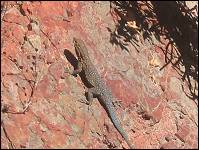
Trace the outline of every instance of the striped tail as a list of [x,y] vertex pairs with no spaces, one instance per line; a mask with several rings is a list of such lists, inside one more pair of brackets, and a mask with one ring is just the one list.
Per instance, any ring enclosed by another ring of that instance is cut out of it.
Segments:
[[112,104],[113,103],[109,104],[111,103],[107,104],[106,103],[106,108],[108,109],[106,109],[110,118],[111,118],[111,120],[113,123],[115,127],[125,140],[129,147],[132,149],[134,148],[130,142],[128,137],[126,133],[123,129],[120,122],[116,116],[115,111]]

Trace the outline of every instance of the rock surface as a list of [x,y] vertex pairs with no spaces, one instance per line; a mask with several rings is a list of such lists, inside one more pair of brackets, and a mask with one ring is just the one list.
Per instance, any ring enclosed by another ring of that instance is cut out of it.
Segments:
[[[115,96],[116,111],[119,118],[131,141],[136,147],[141,149],[146,148],[198,148],[198,105],[184,93],[182,87],[185,83],[181,79],[171,64],[167,65],[163,70],[159,70],[165,63],[164,54],[160,46],[165,48],[164,44],[154,44],[144,41],[138,52],[132,44],[127,45],[129,52],[122,49],[118,46],[110,43],[110,33],[106,28],[115,29],[115,24],[114,19],[110,12],[110,6],[109,2],[73,2],[7,2],[7,10],[4,15],[1,30],[1,102],[2,106],[1,119],[2,124],[1,129],[1,148],[105,148],[128,148],[126,143],[114,127],[102,106],[96,100],[90,108],[85,104],[79,101],[86,100],[84,93],[87,89],[79,77],[74,77],[64,72],[64,68],[72,69],[76,62],[74,58],[76,56],[72,41],[73,37],[82,38],[87,45],[91,59],[99,72],[102,78],[110,88]],[[21,112],[29,100],[31,102],[25,114],[16,114],[12,112]],[[168,41],[163,39],[163,43]],[[71,59],[72,65],[68,59]]]

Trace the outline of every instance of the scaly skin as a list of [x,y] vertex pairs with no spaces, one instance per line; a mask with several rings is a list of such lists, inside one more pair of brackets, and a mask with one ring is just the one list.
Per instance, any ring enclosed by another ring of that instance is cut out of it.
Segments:
[[101,78],[98,72],[95,67],[92,63],[89,56],[88,51],[83,41],[79,39],[73,38],[75,50],[78,58],[78,68],[75,70],[74,70],[72,74],[75,75],[83,71],[85,75],[85,77],[87,81],[90,85],[90,88],[88,88],[88,101],[90,106],[91,104],[94,96],[98,98],[98,99],[105,108],[114,125],[119,132],[125,140],[130,148],[132,148],[134,147],[130,144],[129,139],[126,133],[123,129],[119,120],[117,119],[112,101],[113,97],[111,92],[108,88],[104,82]]

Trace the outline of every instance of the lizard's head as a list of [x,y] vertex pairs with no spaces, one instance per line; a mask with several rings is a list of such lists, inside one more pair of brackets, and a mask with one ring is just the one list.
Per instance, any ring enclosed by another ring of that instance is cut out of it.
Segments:
[[83,43],[84,42],[80,39],[78,39],[74,37],[73,39],[74,47],[80,49],[82,47]]
[[73,41],[76,53],[79,59],[84,59],[82,58],[88,57],[88,53],[84,43],[81,39],[73,38]]

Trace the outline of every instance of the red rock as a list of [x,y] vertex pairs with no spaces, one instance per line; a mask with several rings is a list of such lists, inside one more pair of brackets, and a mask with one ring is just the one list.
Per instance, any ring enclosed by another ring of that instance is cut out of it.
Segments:
[[[125,103],[127,107],[131,102],[149,109],[149,114],[160,122],[154,126],[150,126],[150,120],[144,120],[137,112],[133,110],[136,107],[129,107],[128,112],[132,123],[128,126],[136,132],[131,132],[134,138],[135,144],[137,148],[155,148],[159,146],[158,139],[168,134],[175,134],[184,142],[186,148],[198,148],[197,139],[198,141],[197,128],[190,119],[197,118],[191,112],[190,116],[179,120],[174,116],[175,111],[171,110],[162,99],[163,97],[169,100],[173,100],[179,103],[184,102],[184,98],[181,94],[181,90],[177,92],[175,87],[181,87],[181,81],[177,82],[171,90],[168,83],[175,84],[175,80],[171,83],[170,77],[178,78],[179,77],[170,64],[164,68],[164,76],[160,79],[165,90],[165,95],[161,95],[154,98],[148,98],[149,92],[143,89],[143,85],[147,88],[157,88],[151,84],[144,84],[142,78],[148,78],[149,68],[145,67],[149,56],[148,46],[139,53],[132,46],[128,47],[130,52],[125,54],[116,43],[113,47],[109,42],[109,37],[111,33],[107,31],[107,24],[112,30],[117,21],[113,22],[111,15],[106,15],[102,12],[107,8],[106,4],[100,7],[101,4],[90,2],[22,2],[22,8],[15,2],[9,2],[7,6],[9,8],[5,15],[2,27],[3,46],[2,47],[2,97],[3,103],[9,104],[14,109],[22,108],[19,99],[23,102],[27,99],[31,92],[30,87],[24,79],[24,77],[35,81],[35,73],[39,73],[37,85],[32,98],[33,102],[28,112],[23,115],[2,114],[7,128],[9,137],[18,148],[25,146],[36,146],[34,137],[38,138],[42,148],[73,148],[77,148],[81,146],[80,139],[86,148],[107,148],[104,137],[111,138],[110,143],[116,143],[114,139],[121,139],[113,125],[108,120],[108,127],[104,131],[104,120],[109,119],[105,111],[98,102],[94,106],[94,113],[86,110],[84,106],[75,101],[77,99],[85,99],[83,85],[79,77],[74,79],[75,85],[82,87],[78,96],[71,92],[71,80],[60,80],[63,70],[63,63],[60,56],[64,56],[64,47],[74,53],[74,47],[71,41],[73,37],[81,37],[86,43],[93,59],[102,66],[111,65],[113,59],[120,61],[127,66],[133,66],[134,76],[127,79],[124,77],[111,77],[106,80],[115,97]],[[27,37],[33,37],[37,35],[41,49],[36,53],[33,48],[23,45],[25,33]],[[163,52],[168,42],[164,36],[160,37],[164,44],[163,49],[155,45],[155,51],[153,51],[153,45],[149,48],[152,53],[159,56],[163,63],[165,55]],[[32,61],[30,53],[38,54],[41,59],[37,61],[37,72],[31,71]],[[1,148],[8,148],[8,141],[3,133],[1,136],[2,142]],[[170,141],[162,146],[164,148],[178,148],[176,143]],[[180,122],[187,118],[184,125],[182,125],[177,133],[176,122]],[[19,71],[16,66],[8,57],[14,61],[18,62],[21,68]],[[16,82],[21,88],[25,88],[26,96],[22,89],[18,88],[15,84]],[[109,48],[115,50],[113,55],[109,53]],[[13,76],[6,73],[19,73],[20,75]],[[72,135],[70,138],[71,143],[67,143],[69,140],[67,135]],[[99,136],[93,137],[94,133],[99,133]],[[60,95],[63,90],[66,96]],[[30,18],[34,20],[30,25]],[[98,13],[101,8],[104,10]],[[143,4],[143,9],[147,9]],[[191,128],[187,127],[191,124]]]
[[24,27],[23,29],[21,26],[15,26],[13,32],[12,30],[12,34],[15,38],[15,41],[16,39],[18,43],[21,44],[24,42],[24,35],[27,30],[28,29]]
[[187,147],[192,147],[194,141],[192,140],[194,139],[190,139],[186,140],[186,143]]
[[170,100],[175,101],[178,99],[180,99],[179,95],[173,91],[172,92],[169,88],[165,93],[167,100],[172,101]]
[[6,139],[2,140],[4,139],[1,139],[1,149],[9,149],[10,148],[9,145],[8,141]]
[[51,130],[50,136],[47,137],[46,141],[45,145],[46,144],[51,148],[58,148],[65,147],[67,142],[66,143],[67,137],[64,133],[63,133],[60,131],[55,131]]
[[18,43],[14,42],[7,41],[4,43],[8,42],[10,44],[5,44],[3,50],[5,52],[5,56],[10,57],[12,59],[16,58],[14,59],[16,59],[19,54],[19,49],[17,47],[20,45]]
[[[192,149],[198,149],[198,141],[195,141],[192,147]],[[197,138],[197,140],[198,140],[198,139]]]
[[50,74],[54,77],[57,82],[61,79],[61,77],[64,72],[63,65],[62,64],[58,62],[59,63],[53,63],[53,64],[49,66],[49,70]]
[[162,149],[178,149],[179,147],[174,143],[176,142],[171,141],[169,142],[168,142],[162,145],[161,148]]
[[[45,57],[47,64],[51,64],[55,62],[57,57],[54,50],[47,50],[46,54],[44,55],[47,57]],[[52,46],[50,47],[53,49],[54,49]],[[50,49],[49,47],[48,49]]]
[[136,148],[142,149],[146,149],[148,144],[149,146],[150,144],[150,138],[145,135],[138,135],[140,136],[136,137],[134,143],[136,144],[134,144]]
[[[9,117],[13,119],[11,120],[14,120],[16,125],[20,125],[22,129],[23,128],[27,128],[28,124],[29,125],[33,118],[34,117],[32,113],[30,112],[26,112],[26,113],[25,117],[24,114],[19,114],[15,116],[13,116]],[[21,110],[23,109],[22,107]],[[31,105],[30,106],[31,108]]]
[[28,141],[29,137],[29,129],[28,131],[27,126],[21,126],[20,124],[16,124],[12,123],[12,125],[7,123],[6,122],[5,127],[6,131],[10,139],[16,147],[16,148],[20,148],[20,145],[26,145]]
[[79,6],[79,2],[78,2],[72,1],[74,2],[69,2],[69,4],[70,8],[74,11],[77,10],[78,6]]
[[152,109],[156,108],[159,104],[160,102],[161,104],[162,99],[161,101],[160,97],[153,98],[147,97],[149,98],[145,98],[147,99],[145,100],[148,105],[150,108],[151,109]]
[[[30,4],[32,3],[27,2],[25,3],[23,3],[21,8],[22,8],[23,13],[24,11],[24,15],[28,16],[32,14],[33,10],[33,5]],[[34,4],[35,4],[35,3],[34,2]]]
[[[6,58],[2,58],[1,60],[2,64],[7,64],[5,65],[1,65],[2,69],[1,67],[3,73],[7,74],[8,73],[16,74],[21,72],[20,71],[13,62],[12,62],[8,59]],[[8,82],[9,81],[11,77],[9,76],[5,76],[4,79],[8,78],[7,79],[9,80],[5,80],[3,81]]]
[[28,18],[22,15],[17,11],[19,10],[14,10],[16,8],[12,9],[13,11],[9,11],[9,13],[6,13],[4,16],[4,20],[11,23],[10,25],[12,25],[13,22],[15,25],[16,26],[20,26],[21,24],[24,28],[27,27],[28,23],[29,25],[29,21]]
[[49,76],[44,76],[43,79],[38,83],[35,93],[36,91],[38,96],[38,94],[45,98],[48,98],[52,100],[59,100],[58,94],[59,94],[57,90],[57,85],[56,81],[51,79],[53,77]]
[[123,100],[121,101],[127,104],[127,105],[132,102],[135,103],[137,103],[138,99],[137,100],[137,95],[135,87],[131,89],[132,88],[128,87],[125,85],[124,84],[121,80],[112,80],[114,81],[109,80],[108,82],[107,80],[107,85],[110,86],[113,93],[116,97],[117,98],[121,100]]
[[57,89],[58,93],[65,92],[67,91],[67,87],[65,83],[60,83],[57,85]]
[[157,122],[159,122],[161,120],[163,111],[164,111],[164,105],[162,103],[158,106],[159,107],[155,109],[152,113],[153,117],[156,121]]
[[188,125],[184,125],[180,126],[180,127],[177,133],[174,134],[181,140],[184,141],[186,141],[186,138],[189,133],[190,133],[190,129]]

